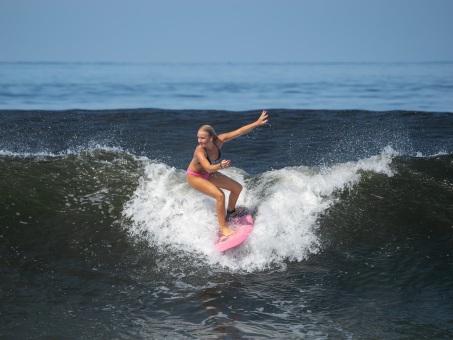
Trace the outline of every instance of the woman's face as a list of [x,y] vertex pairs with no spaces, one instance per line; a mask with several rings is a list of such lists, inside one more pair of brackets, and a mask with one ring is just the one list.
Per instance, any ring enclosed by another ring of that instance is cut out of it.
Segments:
[[212,142],[213,137],[209,136],[208,132],[200,130],[197,135],[199,145],[203,147],[204,147],[211,142]]

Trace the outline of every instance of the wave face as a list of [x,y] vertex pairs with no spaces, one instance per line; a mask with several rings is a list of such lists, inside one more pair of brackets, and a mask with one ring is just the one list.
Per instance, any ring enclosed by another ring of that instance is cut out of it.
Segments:
[[[449,113],[270,110],[271,124],[225,145],[221,152],[234,163],[226,173],[244,185],[239,204],[253,210],[255,229],[244,245],[220,255],[213,246],[218,230],[213,200],[188,187],[184,174],[196,143],[196,128],[210,120],[220,133],[256,118],[257,112],[224,112],[141,110],[107,111],[0,111],[3,124],[0,140],[0,257],[2,302],[0,335],[7,337],[51,336],[88,338],[99,337],[172,337],[181,338],[230,336],[259,337],[353,338],[424,337],[450,338],[453,334],[451,326],[452,262],[453,188],[452,117]],[[380,327],[369,328],[370,322]]]

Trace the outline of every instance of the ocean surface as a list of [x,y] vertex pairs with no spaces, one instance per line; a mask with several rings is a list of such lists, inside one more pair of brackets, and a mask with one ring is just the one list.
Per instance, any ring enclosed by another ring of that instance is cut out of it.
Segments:
[[[0,338],[5,339],[343,339],[452,339],[453,329],[453,63],[150,64],[82,63],[0,63]],[[185,172],[197,143],[196,134],[199,126],[209,123],[221,134],[257,120],[263,108],[269,112],[269,123],[224,145],[221,155],[232,160],[232,167],[223,171],[245,186],[238,203],[252,210],[256,227],[244,245],[220,254],[213,248],[218,230],[214,201],[187,186]]]

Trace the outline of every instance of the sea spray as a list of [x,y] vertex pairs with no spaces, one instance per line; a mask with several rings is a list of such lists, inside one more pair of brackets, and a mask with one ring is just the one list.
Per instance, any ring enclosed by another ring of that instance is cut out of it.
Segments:
[[395,152],[390,148],[386,148],[381,154],[354,162],[341,163],[326,167],[288,167],[270,171],[250,177],[242,170],[231,168],[227,173],[245,187],[237,204],[246,206],[254,212],[255,228],[249,239],[242,245],[223,254],[216,251],[213,245],[219,231],[214,200],[189,187],[183,171],[159,162],[147,160],[143,175],[132,197],[124,206],[123,215],[130,223],[126,227],[132,236],[144,238],[154,247],[163,253],[169,250],[175,253],[181,253],[195,258],[194,263],[201,263],[214,267],[219,265],[230,270],[255,271],[277,266],[285,266],[286,261],[300,261],[320,251],[320,242],[316,233],[318,218],[333,204],[338,200],[338,193],[346,188],[350,188],[360,181],[362,171],[393,175],[390,165]]

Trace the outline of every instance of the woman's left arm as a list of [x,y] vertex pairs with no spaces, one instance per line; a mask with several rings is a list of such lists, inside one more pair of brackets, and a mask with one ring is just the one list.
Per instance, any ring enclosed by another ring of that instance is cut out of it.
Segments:
[[258,120],[253,123],[244,126],[234,131],[218,135],[219,139],[223,142],[226,142],[231,140],[242,135],[259,126],[266,124],[268,121],[268,115],[265,110],[263,110],[260,117],[259,116]]

